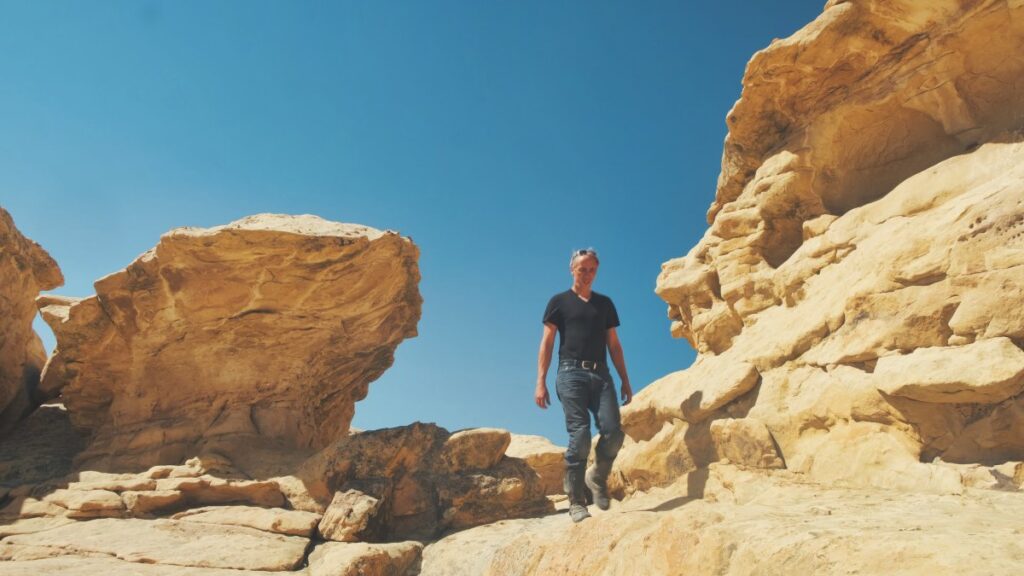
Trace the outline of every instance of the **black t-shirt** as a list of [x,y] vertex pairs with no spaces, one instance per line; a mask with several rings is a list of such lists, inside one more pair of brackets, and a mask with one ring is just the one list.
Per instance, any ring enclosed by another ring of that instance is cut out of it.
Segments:
[[621,325],[612,299],[593,291],[589,301],[584,301],[571,289],[551,297],[543,317],[543,322],[554,324],[557,328],[560,336],[559,351],[559,359],[567,359],[606,362],[607,340],[607,329]]

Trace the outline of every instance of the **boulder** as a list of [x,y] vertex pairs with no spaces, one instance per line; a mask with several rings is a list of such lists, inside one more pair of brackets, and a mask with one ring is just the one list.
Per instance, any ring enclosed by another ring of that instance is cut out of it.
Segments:
[[476,428],[456,432],[447,439],[442,449],[441,456],[442,461],[452,470],[486,469],[494,466],[502,459],[511,441],[511,436],[508,431],[490,428]]
[[40,380],[40,375],[47,358],[42,342],[31,325],[37,313],[35,300],[41,291],[54,289],[62,285],[64,280],[58,265],[41,246],[24,236],[17,228],[10,213],[0,207],[0,411],[0,437],[10,431],[17,422],[39,404],[40,396],[36,393]]
[[[539,515],[554,509],[545,495],[540,477],[523,460],[500,457],[509,443],[509,432],[485,430],[477,434],[470,430],[453,434],[435,425],[418,423],[408,426],[361,432],[341,439],[308,460],[294,474],[311,496],[326,507],[331,502],[337,513],[327,509],[320,530],[332,532],[331,525],[344,527],[336,538],[348,538],[350,523],[361,533],[364,519],[372,526],[366,538],[393,541],[408,539],[430,539],[445,531],[510,518]],[[486,446],[485,458],[452,456],[456,454],[479,454],[476,448],[465,452],[461,448],[479,446]],[[493,452],[499,450],[497,463],[485,468],[480,466],[495,459]],[[376,512],[367,497],[378,500]]]
[[367,531],[370,527],[381,506],[381,500],[355,490],[337,491],[319,523],[318,529],[321,536],[326,539],[341,542],[354,542],[365,538]]
[[159,243],[124,269],[96,281],[96,295],[81,299],[43,297],[39,308],[57,336],[58,350],[42,375],[45,388],[61,393],[75,427],[92,432],[94,440],[80,460],[99,466],[169,464],[201,451],[199,447],[231,455],[256,442],[278,441],[298,447],[324,447],[347,431],[357,401],[366,396],[368,385],[391,365],[395,348],[402,340],[415,335],[420,312],[418,249],[408,238],[358,225],[330,222],[317,217],[262,214],[210,229],[179,228],[164,234]]
[[331,542],[323,544],[314,549],[309,558],[309,576],[410,576],[419,573],[423,544],[410,541],[384,544],[352,543],[343,543]]
[[564,494],[563,479],[565,474],[564,447],[557,446],[544,436],[512,434],[510,443],[505,452],[505,456],[522,460],[535,472],[540,476],[543,492],[548,495]]

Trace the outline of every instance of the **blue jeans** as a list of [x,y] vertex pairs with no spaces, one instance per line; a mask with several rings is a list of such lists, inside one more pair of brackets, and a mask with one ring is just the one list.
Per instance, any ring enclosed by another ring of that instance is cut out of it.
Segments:
[[609,470],[622,444],[624,435],[620,427],[620,416],[615,387],[607,367],[591,370],[580,368],[569,362],[560,361],[556,381],[556,392],[564,411],[569,441],[565,455],[566,469],[571,473],[575,471],[581,472],[585,470],[591,446],[591,432],[590,413],[594,415],[600,435],[596,450],[597,464],[604,464]]

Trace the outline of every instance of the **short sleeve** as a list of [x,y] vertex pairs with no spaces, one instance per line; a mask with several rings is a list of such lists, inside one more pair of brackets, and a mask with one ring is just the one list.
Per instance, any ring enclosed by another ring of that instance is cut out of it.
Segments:
[[606,329],[614,328],[620,326],[619,318],[614,304],[610,298],[607,300],[608,306],[606,321]]
[[542,321],[544,323],[550,323],[558,326],[562,326],[562,315],[557,300],[557,296],[550,299],[545,310]]

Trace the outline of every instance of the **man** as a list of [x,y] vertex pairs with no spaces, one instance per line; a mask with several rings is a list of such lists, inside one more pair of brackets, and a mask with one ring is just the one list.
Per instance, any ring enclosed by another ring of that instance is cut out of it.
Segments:
[[[565,485],[570,503],[570,516],[575,523],[591,516],[586,507],[585,487],[591,490],[595,505],[606,511],[610,505],[607,490],[607,479],[624,437],[620,427],[620,415],[613,381],[609,372],[606,358],[609,351],[621,381],[621,395],[624,406],[631,401],[632,394],[621,345],[615,329],[620,324],[612,299],[591,290],[599,265],[597,251],[589,248],[573,251],[570,261],[570,270],[573,280],[572,288],[551,298],[544,313],[542,338],[540,344],[535,401],[540,408],[546,409],[550,402],[546,381],[556,331],[560,336],[556,393],[563,406],[569,441],[565,454],[566,470]],[[590,413],[594,415],[600,435],[596,450],[596,465],[586,469],[591,444]]]

